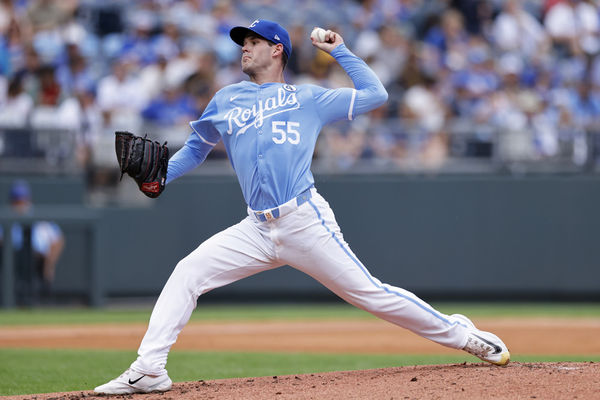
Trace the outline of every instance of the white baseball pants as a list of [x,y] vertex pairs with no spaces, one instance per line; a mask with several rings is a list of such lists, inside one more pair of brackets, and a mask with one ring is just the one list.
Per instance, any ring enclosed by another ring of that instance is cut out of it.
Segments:
[[196,306],[197,299],[201,294],[260,272],[287,264],[311,276],[349,303],[397,325],[410,330],[421,336],[448,347],[462,349],[467,342],[467,328],[449,316],[439,312],[410,292],[381,282],[372,276],[353,253],[344,239],[329,204],[312,188],[311,198],[294,211],[275,219],[263,222],[259,221],[252,212],[241,222],[214,235],[178,263],[162,291],[153,310],[147,331],[138,350],[138,357],[131,367],[138,372],[150,375],[164,375],[168,353]]

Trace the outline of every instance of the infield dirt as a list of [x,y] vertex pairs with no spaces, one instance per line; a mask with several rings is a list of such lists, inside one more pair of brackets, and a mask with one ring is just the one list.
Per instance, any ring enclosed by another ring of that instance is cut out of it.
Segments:
[[461,364],[407,367],[312,374],[230,379],[176,383],[170,392],[130,395],[95,396],[92,392],[76,392],[7,397],[14,400],[40,400],[63,399],[69,400],[90,399],[188,400],[197,399],[236,400],[280,399],[290,400],[327,399],[331,400],[374,399],[471,399],[595,399],[600,398],[600,363],[513,363],[506,367],[497,367],[482,363],[470,364]]
[[[259,351],[351,353],[388,354],[392,353],[429,354],[456,354],[456,350],[445,348],[389,323],[378,319],[360,320],[253,321],[245,322],[191,322],[185,327],[173,349],[178,350],[235,351]],[[502,338],[513,354],[570,355],[600,355],[600,318],[523,318],[481,319],[475,321],[480,329],[493,332]],[[10,326],[0,327],[0,347],[43,348],[136,349],[145,333],[147,324],[122,324],[104,324],[41,326]]]

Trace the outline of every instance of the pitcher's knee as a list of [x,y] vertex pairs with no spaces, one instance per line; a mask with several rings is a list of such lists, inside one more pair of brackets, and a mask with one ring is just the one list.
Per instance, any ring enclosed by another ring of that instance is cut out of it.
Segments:
[[197,290],[198,282],[202,279],[199,275],[200,269],[199,265],[188,258],[184,258],[178,262],[173,271],[167,283],[174,282],[178,287],[187,289],[190,292],[194,292]]
[[191,273],[193,269],[193,265],[194,263],[186,257],[179,261],[176,265],[173,272],[173,275],[187,275]]

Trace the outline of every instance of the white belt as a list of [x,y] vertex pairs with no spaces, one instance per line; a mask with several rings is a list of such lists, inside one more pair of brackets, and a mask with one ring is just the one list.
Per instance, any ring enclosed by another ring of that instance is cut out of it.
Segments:
[[312,197],[312,192],[311,192],[314,187],[311,187],[303,192],[299,195],[287,202],[277,207],[265,210],[257,211],[253,210],[248,206],[248,214],[256,217],[260,221],[264,222],[279,218],[296,210],[299,206],[303,204],[307,201]]

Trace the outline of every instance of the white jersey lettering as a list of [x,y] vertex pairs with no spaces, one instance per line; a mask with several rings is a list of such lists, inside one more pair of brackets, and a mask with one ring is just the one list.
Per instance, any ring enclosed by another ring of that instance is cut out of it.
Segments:
[[239,128],[235,136],[243,134],[252,126],[256,128],[261,127],[266,119],[281,113],[294,110],[299,109],[300,105],[295,92],[286,92],[283,88],[279,88],[276,95],[268,98],[264,102],[261,99],[250,108],[234,107],[224,115],[224,119],[228,122],[227,134],[232,135],[235,128]]

